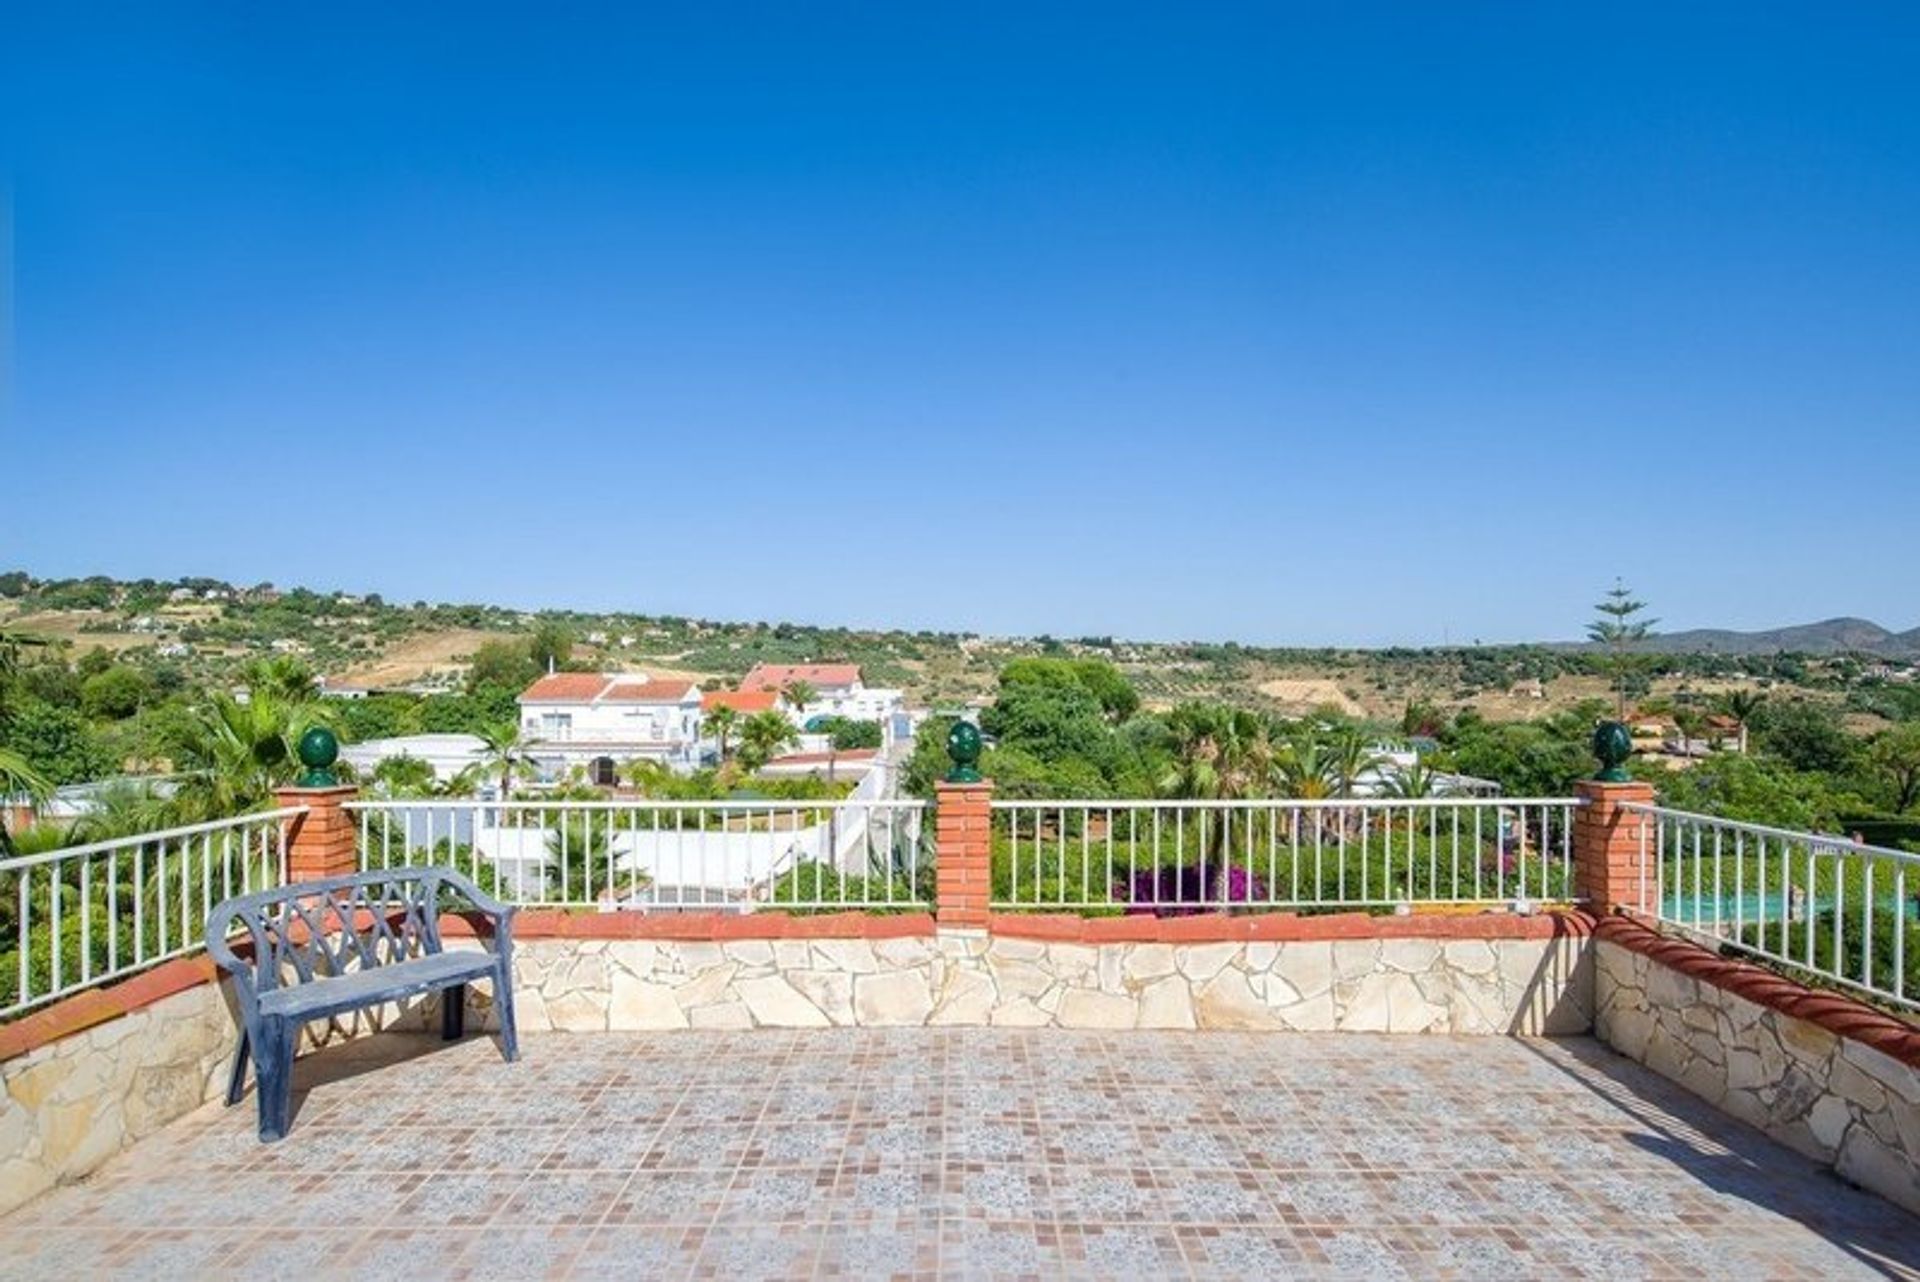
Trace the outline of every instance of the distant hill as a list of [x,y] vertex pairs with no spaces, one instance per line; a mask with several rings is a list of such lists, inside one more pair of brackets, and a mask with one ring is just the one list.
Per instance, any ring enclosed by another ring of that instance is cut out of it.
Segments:
[[1751,632],[1716,629],[1701,629],[1656,635],[1646,643],[1646,649],[1669,653],[1713,653],[1731,655],[1761,655],[1787,652],[1809,654],[1867,653],[1891,659],[1920,659],[1920,628],[1897,634],[1871,621],[1859,618],[1843,617],[1808,624]]

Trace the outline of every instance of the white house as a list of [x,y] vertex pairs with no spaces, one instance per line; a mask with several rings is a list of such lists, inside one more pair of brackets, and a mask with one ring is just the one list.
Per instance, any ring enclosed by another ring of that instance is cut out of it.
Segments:
[[410,757],[428,763],[438,781],[446,783],[483,759],[486,752],[485,741],[475,735],[458,733],[426,733],[364,741],[340,746],[340,757],[362,774],[370,776],[383,760],[400,757]]
[[643,673],[610,674],[554,673],[539,679],[519,697],[522,734],[530,756],[556,774],[576,765],[589,766],[604,759],[616,765],[635,759],[647,759],[690,770],[696,763],[701,726],[701,694],[695,683],[682,679],[653,680]]
[[802,664],[790,665],[758,664],[740,681],[740,692],[784,692],[797,682],[803,682],[816,692],[804,709],[795,709],[783,698],[780,705],[802,730],[818,718],[838,716],[854,720],[880,722],[885,730],[905,704],[902,690],[865,687],[859,666],[850,664]]

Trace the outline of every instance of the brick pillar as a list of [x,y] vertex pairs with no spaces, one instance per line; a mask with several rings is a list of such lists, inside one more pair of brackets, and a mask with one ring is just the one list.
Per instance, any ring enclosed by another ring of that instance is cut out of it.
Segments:
[[936,788],[936,919],[940,929],[984,930],[988,921],[988,906],[991,892],[990,803],[993,791],[991,780],[977,783],[939,783]]
[[[1651,784],[1640,782],[1611,783],[1584,779],[1575,784],[1575,793],[1581,804],[1575,810],[1573,838],[1575,893],[1586,898],[1589,911],[1601,916],[1618,908],[1645,910],[1651,906],[1643,903],[1643,852],[1651,859],[1654,833],[1649,817],[1622,808],[1627,803],[1653,804],[1655,795]],[[1653,894],[1651,869],[1646,870],[1644,894]]]
[[358,796],[358,787],[347,785],[326,788],[285,787],[276,791],[276,803],[283,808],[306,806],[309,812],[288,821],[285,837],[287,854],[287,879],[293,883],[349,874],[359,870],[357,843],[358,828],[355,816],[341,807]]

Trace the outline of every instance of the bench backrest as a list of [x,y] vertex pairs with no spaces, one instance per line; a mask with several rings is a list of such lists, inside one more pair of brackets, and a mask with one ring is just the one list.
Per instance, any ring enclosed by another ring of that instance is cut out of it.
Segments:
[[[451,881],[458,890],[466,881],[447,868],[423,867],[368,872],[294,884],[224,900],[210,912],[205,935],[210,954],[244,986],[260,991],[360,971],[440,951],[439,905],[443,888]],[[251,942],[245,957],[233,945],[243,937]]]

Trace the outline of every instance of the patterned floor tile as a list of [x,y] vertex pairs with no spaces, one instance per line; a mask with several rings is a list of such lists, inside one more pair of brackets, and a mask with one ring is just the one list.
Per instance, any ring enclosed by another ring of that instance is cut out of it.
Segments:
[[1588,1041],[1287,1035],[909,1029],[529,1037],[523,1063],[503,1065],[493,1042],[382,1036],[304,1061],[301,1109],[285,1142],[259,1145],[251,1107],[201,1109],[119,1157],[82,1185],[56,1190],[0,1221],[0,1278],[253,1278],[263,1257],[288,1277],[996,1279],[1184,1277],[1825,1279],[1920,1276],[1920,1223]]

